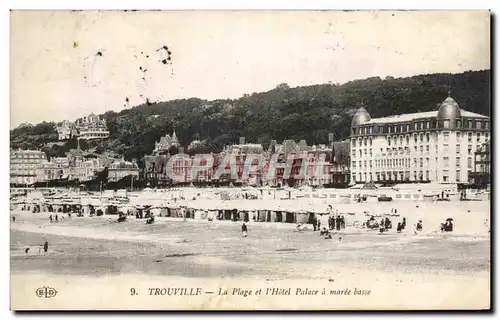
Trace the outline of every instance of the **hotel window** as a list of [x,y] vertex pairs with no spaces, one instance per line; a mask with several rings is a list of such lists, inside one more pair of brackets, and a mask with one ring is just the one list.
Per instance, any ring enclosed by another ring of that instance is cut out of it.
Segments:
[[470,120],[468,122],[468,128],[472,128],[473,126],[473,122],[474,121]]
[[417,173],[418,172],[414,171],[414,180],[417,180]]
[[352,167],[355,168],[356,168],[356,161],[352,161]]
[[420,145],[420,154],[423,154],[423,145]]
[[481,127],[481,121],[477,121],[475,122],[476,124],[476,129],[480,129]]
[[384,127],[383,126],[379,126],[379,133],[384,133],[384,129],[383,131]]
[[460,170],[457,170],[456,173],[456,181],[460,181],[461,179]]
[[354,147],[356,147],[356,139],[352,139],[353,148]]
[[403,132],[403,125],[400,125],[400,132]]
[[372,149],[369,149],[369,155],[372,156]]
[[472,132],[469,132],[468,135],[468,142],[472,142]]
[[456,120],[456,128],[460,128],[461,126],[461,120]]
[[408,123],[406,126],[406,131],[409,132],[410,130],[410,126]]
[[422,169],[423,165],[423,158],[420,158],[420,166]]
[[443,160],[444,168],[448,168],[449,166],[449,158],[447,157],[443,157]]
[[428,133],[426,133],[426,141],[429,142],[430,142],[430,134]]
[[368,145],[367,144],[367,138],[364,138],[364,146]]
[[467,166],[468,168],[472,168],[472,158],[470,157],[468,157],[467,162]]
[[364,149],[364,154],[366,157],[367,153],[367,149]]
[[429,171],[426,171],[426,179],[427,181],[431,179],[430,178]]
[[444,141],[449,141],[449,132],[445,132],[443,133],[444,139]]
[[478,133],[476,134],[477,138],[477,143],[480,143],[481,135],[481,133]]
[[427,156],[426,161],[426,167],[429,167],[430,161],[429,163],[429,159]]
[[407,136],[406,134],[406,144],[409,144],[410,139],[408,134]]
[[459,131],[457,131],[456,134],[456,140],[459,141],[461,140],[461,136]]
[[397,125],[394,125],[393,128],[393,132],[396,133],[397,133],[397,127],[398,129]]
[[414,134],[414,141],[416,144],[418,140],[417,135],[418,134]]
[[372,134],[373,132],[373,128],[371,125],[369,128],[369,133]]
[[414,126],[414,130],[417,130],[417,124],[415,121]]
[[419,151],[418,150],[417,146],[414,146],[414,147],[415,152]]
[[443,123],[443,127],[445,128],[449,128],[450,126],[450,120],[444,120]]
[[391,133],[391,126],[386,127],[388,128],[388,133]]
[[364,160],[364,165],[365,169],[367,166],[367,162],[368,161]]
[[362,150],[359,150],[359,156],[362,157]]
[[459,154],[460,154],[460,144],[456,144],[456,153]]
[[430,121],[427,121],[426,124],[426,129],[430,129]]
[[420,134],[420,142],[423,142],[424,140],[424,135],[422,134]]
[[428,145],[426,145],[426,153],[429,154],[430,148],[430,146]]
[[460,157],[457,157],[456,160],[456,167],[460,167]]
[[356,150],[353,150],[352,153],[352,158],[356,158]]
[[369,163],[370,168],[372,168],[372,160],[370,160]]
[[445,153],[449,151],[448,146],[448,144],[444,144],[443,147]]
[[370,136],[369,141],[369,145],[372,146],[372,139]]
[[448,182],[449,180],[449,172],[448,170],[444,170],[443,173],[443,182]]
[[489,129],[489,123],[487,120],[485,123],[485,129]]
[[485,142],[488,142],[489,138],[489,133],[485,133]]

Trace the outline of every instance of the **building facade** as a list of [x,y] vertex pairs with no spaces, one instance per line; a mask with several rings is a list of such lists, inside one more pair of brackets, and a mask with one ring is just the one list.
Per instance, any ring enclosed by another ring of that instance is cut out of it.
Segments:
[[78,133],[78,137],[85,140],[104,139],[108,138],[110,133],[107,127],[106,120],[99,117],[99,116],[92,113],[89,116],[77,119],[75,123],[76,128]]
[[171,147],[179,147],[179,143],[175,130],[174,130],[171,137],[168,133],[165,137],[161,137],[159,141],[155,142],[155,149],[153,150],[153,154],[156,155],[163,154],[167,154],[169,151]]
[[67,120],[66,120],[61,123],[57,125],[56,129],[58,134],[58,140],[68,140],[77,135],[77,131],[74,123],[71,122]]
[[475,151],[474,156],[474,169],[469,175],[469,182],[474,184],[479,185],[487,186],[491,181],[491,145],[490,141],[483,144]]
[[38,171],[38,177],[37,182],[41,182],[64,179],[68,177],[70,168],[69,167],[69,162],[68,158],[51,158],[50,161],[45,161],[47,162],[42,163],[41,167]]
[[41,151],[35,150],[10,150],[10,183],[18,185],[30,185],[35,183],[39,181],[39,172],[43,165],[43,164],[47,162],[47,158],[45,153]]
[[440,183],[467,183],[469,174],[473,169],[474,150],[490,139],[490,121],[489,117],[461,109],[456,101],[449,95],[439,106],[438,110],[433,111],[399,115],[372,119],[364,107],[358,109],[352,120],[350,141],[351,165],[351,182],[362,183],[373,181],[385,181],[389,182],[406,181],[428,181]]
[[131,176],[135,179],[139,179],[139,169],[136,163],[126,161],[122,160],[113,162],[109,165],[108,172],[108,182],[116,182],[126,177]]

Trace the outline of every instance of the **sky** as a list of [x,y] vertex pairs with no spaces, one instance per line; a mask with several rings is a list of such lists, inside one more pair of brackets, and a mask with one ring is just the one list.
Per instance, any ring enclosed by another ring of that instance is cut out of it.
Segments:
[[11,13],[10,30],[11,35],[10,52],[10,125],[12,129],[22,123],[70,120],[93,113],[100,114],[110,110],[119,111],[149,101],[163,101],[182,98],[197,97],[206,99],[237,98],[244,94],[270,90],[280,83],[286,83],[291,87],[332,82],[339,83],[370,77],[399,77],[440,72],[458,73],[470,70],[490,69],[490,15],[488,11],[382,11],[378,12],[360,11],[345,12],[337,11],[241,11],[237,12],[225,11],[138,11],[134,12],[114,11],[16,11]]

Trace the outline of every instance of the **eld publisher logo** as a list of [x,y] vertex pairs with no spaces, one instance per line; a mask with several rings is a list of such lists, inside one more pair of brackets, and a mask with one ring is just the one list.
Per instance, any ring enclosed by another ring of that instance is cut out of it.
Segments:
[[52,288],[44,286],[45,287],[39,288],[36,291],[36,295],[40,298],[51,298],[56,296],[57,292],[54,288]]

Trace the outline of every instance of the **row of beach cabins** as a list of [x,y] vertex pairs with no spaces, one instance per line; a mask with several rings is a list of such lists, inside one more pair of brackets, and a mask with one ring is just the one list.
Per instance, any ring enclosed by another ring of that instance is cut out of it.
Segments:
[[216,199],[225,200],[304,200],[311,199],[315,200],[322,199],[329,202],[340,203],[409,201],[490,201],[490,190],[476,190],[468,189],[459,191],[455,185],[430,184],[414,185],[399,185],[392,187],[381,187],[373,185],[359,185],[346,189],[320,189],[302,188],[298,189],[290,188],[234,188],[199,188],[145,189],[140,192],[128,192],[124,190],[107,190],[101,193],[92,193],[76,190],[72,191],[53,189],[38,189],[34,190],[20,189],[11,189],[11,194],[26,195],[30,193],[41,193],[47,195],[63,194],[81,196],[97,197],[109,199],[126,199],[133,201],[138,199],[142,201],[171,200],[212,200]]

